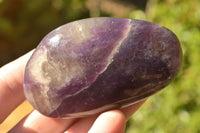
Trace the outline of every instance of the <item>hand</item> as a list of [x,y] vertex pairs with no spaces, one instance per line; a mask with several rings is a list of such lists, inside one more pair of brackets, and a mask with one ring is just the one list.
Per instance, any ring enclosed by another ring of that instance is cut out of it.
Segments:
[[[89,133],[124,133],[125,129],[126,122],[130,117],[144,102],[144,100],[138,103],[131,106],[118,110],[113,110],[105,112],[101,114],[82,118],[64,119],[60,119],[50,118],[42,115],[38,112],[36,110],[32,111],[29,115],[22,119],[14,128],[10,130],[10,133],[38,133],[36,132],[43,133],[59,133],[63,132],[70,133],[85,133],[89,131]],[[7,116],[19,105],[26,99],[23,92],[23,78],[25,66],[33,51],[32,51],[27,54],[16,60],[6,65],[0,69],[0,123],[2,123]]]

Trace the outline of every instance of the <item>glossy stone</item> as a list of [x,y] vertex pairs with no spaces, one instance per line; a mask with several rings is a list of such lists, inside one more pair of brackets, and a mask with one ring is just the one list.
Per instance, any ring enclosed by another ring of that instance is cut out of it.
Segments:
[[47,116],[58,118],[62,118],[81,117],[96,114],[108,110],[127,106],[147,97],[162,89],[172,81],[180,68],[182,60],[182,54],[179,42],[176,36],[169,30],[159,25],[148,22],[136,20],[112,18],[91,18],[73,22],[62,26],[52,31],[42,40],[27,64],[25,72],[24,87],[24,91],[27,99],[38,111]]

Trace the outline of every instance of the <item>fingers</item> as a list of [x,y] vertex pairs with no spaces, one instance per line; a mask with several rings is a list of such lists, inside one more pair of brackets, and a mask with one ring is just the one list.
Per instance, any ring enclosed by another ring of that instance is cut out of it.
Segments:
[[142,101],[135,104],[120,110],[114,110],[108,111],[103,113],[98,116],[98,115],[91,116],[78,119],[56,119],[47,117],[42,115],[36,111],[33,111],[30,115],[26,117],[11,130],[10,133],[20,132],[21,133],[36,133],[38,132],[43,133],[47,133],[51,132],[55,133],[59,133],[63,132],[68,133],[87,133],[89,130],[89,133],[123,133],[125,130],[126,120],[142,105],[144,101]]
[[56,119],[48,117],[45,116],[41,114],[37,111],[33,111],[33,112],[18,123],[9,133],[43,133],[59,133],[64,132],[65,129],[70,127],[74,122],[78,120],[79,119]]
[[119,110],[113,110],[111,111],[110,111],[103,113],[98,117],[89,131],[89,133],[124,133],[125,129],[126,122],[126,118],[124,114],[124,113]]
[[114,110],[108,111],[99,115],[97,118],[97,116],[93,116],[85,118],[82,118],[77,121],[69,128],[67,130],[65,133],[87,133],[89,130],[89,133],[123,133],[125,130],[126,121],[129,119],[132,114],[136,112],[139,107],[146,101],[144,100],[142,100],[142,101],[127,107],[120,110]]
[[26,117],[12,129],[9,133],[14,133],[18,132],[23,133],[39,133],[37,132],[43,133],[47,133],[51,132],[56,133],[60,133],[65,131],[65,133],[87,133],[88,131],[91,133],[123,133],[125,129],[125,125],[126,121],[124,114],[121,111],[117,110],[112,110],[114,111],[110,111],[103,113],[97,118],[97,114],[96,116],[87,117],[79,119],[55,119],[44,116],[40,114],[36,111],[33,111],[30,115]]
[[55,133],[59,133],[63,132],[68,133],[87,133],[89,130],[89,133],[123,133],[125,130],[126,122],[129,117],[145,102],[143,101],[142,101],[135,104],[120,110],[113,110],[105,112],[99,115],[89,116],[91,117],[86,117],[78,119],[56,119],[47,117],[42,115],[36,111],[33,111],[30,115],[26,117],[11,130],[10,133],[20,132],[21,133],[36,133],[38,132],[43,133],[47,133],[51,132]]
[[25,99],[23,91],[23,78],[25,66],[33,51],[30,52],[24,56],[0,68],[0,123],[2,123],[2,122],[12,111],[14,109]]
[[99,115],[94,115],[96,116],[93,116],[82,118],[77,121],[75,122],[77,123],[75,123],[69,128],[64,132],[67,133],[87,133],[91,127],[98,116]]

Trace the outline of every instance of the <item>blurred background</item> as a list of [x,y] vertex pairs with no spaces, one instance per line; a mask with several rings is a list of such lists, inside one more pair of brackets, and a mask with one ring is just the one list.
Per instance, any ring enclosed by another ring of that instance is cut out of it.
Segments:
[[[37,46],[42,38],[49,32],[55,28],[66,23],[84,18],[105,16],[110,17],[137,19],[146,20],[165,26],[174,32],[180,40],[184,56],[182,69],[176,79],[168,86],[163,90],[148,99],[148,100],[132,117],[127,124],[126,133],[200,133],[200,52],[200,0],[0,0],[0,67],[9,62],[26,53]],[[16,113],[10,117],[0,126],[0,130],[7,130],[13,126],[14,126],[15,122],[25,115],[33,108],[27,103],[23,103]]]

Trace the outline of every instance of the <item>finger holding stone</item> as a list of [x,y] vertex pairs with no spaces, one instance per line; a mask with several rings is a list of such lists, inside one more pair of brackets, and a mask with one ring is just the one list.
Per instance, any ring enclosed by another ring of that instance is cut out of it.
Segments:
[[64,130],[70,127],[74,122],[78,120],[79,119],[58,119],[47,117],[39,113],[38,111],[34,110],[31,114],[27,116],[18,123],[14,128],[9,131],[9,133],[17,133],[15,132],[24,133],[52,133],[59,133],[64,132]]
[[66,128],[65,133],[87,133],[93,124],[96,119],[97,119],[98,115],[92,115],[94,116],[85,117],[81,118],[73,124],[70,128]]
[[108,111],[103,113],[98,117],[89,131],[89,133],[123,133],[125,131],[126,119],[126,118],[123,112],[119,110],[110,110],[112,111]]
[[0,124],[18,105],[24,101],[25,97],[23,91],[23,82],[24,72],[25,66],[33,51],[32,51],[27,54],[12,62],[0,68]]

